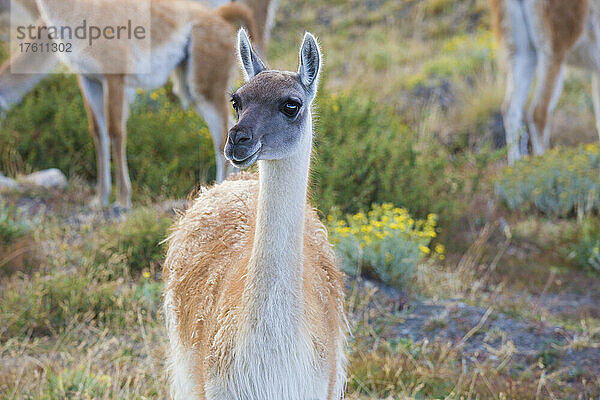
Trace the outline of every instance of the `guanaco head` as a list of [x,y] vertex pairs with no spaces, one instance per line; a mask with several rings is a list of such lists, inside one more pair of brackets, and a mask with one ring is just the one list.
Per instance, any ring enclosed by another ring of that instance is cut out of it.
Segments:
[[299,150],[304,135],[312,135],[311,118],[311,105],[316,95],[321,65],[321,54],[315,37],[309,33],[305,34],[300,50],[300,64],[297,72],[269,70],[254,51],[245,31],[241,28],[238,34],[238,53],[246,83],[232,95],[232,104],[238,116],[238,121],[229,131],[224,155],[237,167],[247,167],[259,160],[277,160],[289,157]]

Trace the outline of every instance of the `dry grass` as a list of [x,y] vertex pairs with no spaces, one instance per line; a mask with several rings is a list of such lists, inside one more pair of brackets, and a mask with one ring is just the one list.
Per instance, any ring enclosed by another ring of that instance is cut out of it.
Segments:
[[[15,327],[15,320],[22,329],[0,332],[0,398],[15,399],[88,398],[110,399],[167,398],[164,370],[166,336],[160,311],[160,292],[159,275],[118,276],[108,271],[123,271],[125,259],[117,257],[95,266],[96,259],[88,256],[95,250],[109,246],[113,237],[101,233],[138,225],[125,219],[105,220],[93,217],[91,222],[63,230],[59,221],[49,218],[34,240],[53,243],[44,247],[47,264],[41,273],[29,275],[17,274],[1,283],[0,308],[10,306],[0,317],[0,327]],[[451,399],[472,398],[515,399],[563,398],[582,393],[595,393],[593,376],[583,374],[573,378],[570,370],[554,370],[542,360],[515,367],[513,363],[516,350],[508,332],[489,330],[488,323],[494,318],[493,307],[503,307],[490,294],[489,287],[498,264],[514,238],[498,225],[491,224],[484,227],[457,265],[421,264],[414,291],[420,296],[439,297],[459,297],[470,303],[487,304],[487,311],[470,325],[465,326],[464,334],[452,341],[442,339],[413,341],[408,337],[395,333],[407,316],[406,311],[398,311],[393,299],[376,286],[353,282],[347,292],[347,307],[352,327],[347,399]],[[595,349],[598,345],[598,325],[592,322],[574,333],[565,330],[568,339],[556,352],[586,348]],[[43,307],[51,299],[42,297],[32,303],[11,301],[42,287],[49,282],[54,289],[53,308],[64,308],[64,312]],[[423,335],[441,329],[454,321],[445,313],[441,313],[428,320]],[[490,344],[501,337],[497,345],[488,345],[485,357],[468,349],[472,340],[484,334]],[[73,281],[85,286],[72,290],[58,288],[61,283]],[[134,212],[128,218],[139,218],[139,212]]]

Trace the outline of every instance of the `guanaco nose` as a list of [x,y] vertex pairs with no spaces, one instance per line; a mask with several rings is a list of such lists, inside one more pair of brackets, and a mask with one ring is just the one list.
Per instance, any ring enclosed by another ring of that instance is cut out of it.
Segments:
[[246,129],[242,129],[234,127],[230,130],[229,134],[230,140],[234,145],[243,144],[244,144],[250,141],[252,137],[251,133]]

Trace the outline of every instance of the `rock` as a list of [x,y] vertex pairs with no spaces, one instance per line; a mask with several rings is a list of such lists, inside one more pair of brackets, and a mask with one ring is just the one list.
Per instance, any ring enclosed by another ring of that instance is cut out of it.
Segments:
[[0,191],[9,190],[14,190],[18,188],[18,184],[15,180],[5,176],[4,175],[0,173]]
[[22,179],[23,183],[30,185],[41,187],[48,189],[53,189],[55,188],[62,189],[66,188],[67,184],[67,180],[64,174],[59,170],[55,168],[43,170],[28,175]]

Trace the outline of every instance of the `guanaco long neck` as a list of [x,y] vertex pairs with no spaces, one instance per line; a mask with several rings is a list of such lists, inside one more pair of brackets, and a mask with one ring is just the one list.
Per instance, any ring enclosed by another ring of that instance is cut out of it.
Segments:
[[307,131],[303,136],[301,146],[294,155],[288,158],[274,161],[264,160],[259,161],[259,191],[254,242],[248,269],[247,282],[245,292],[245,304],[251,326],[268,329],[272,324],[289,327],[297,324],[302,306],[303,256],[303,237],[308,179],[312,145],[312,123],[310,115],[305,122]]

